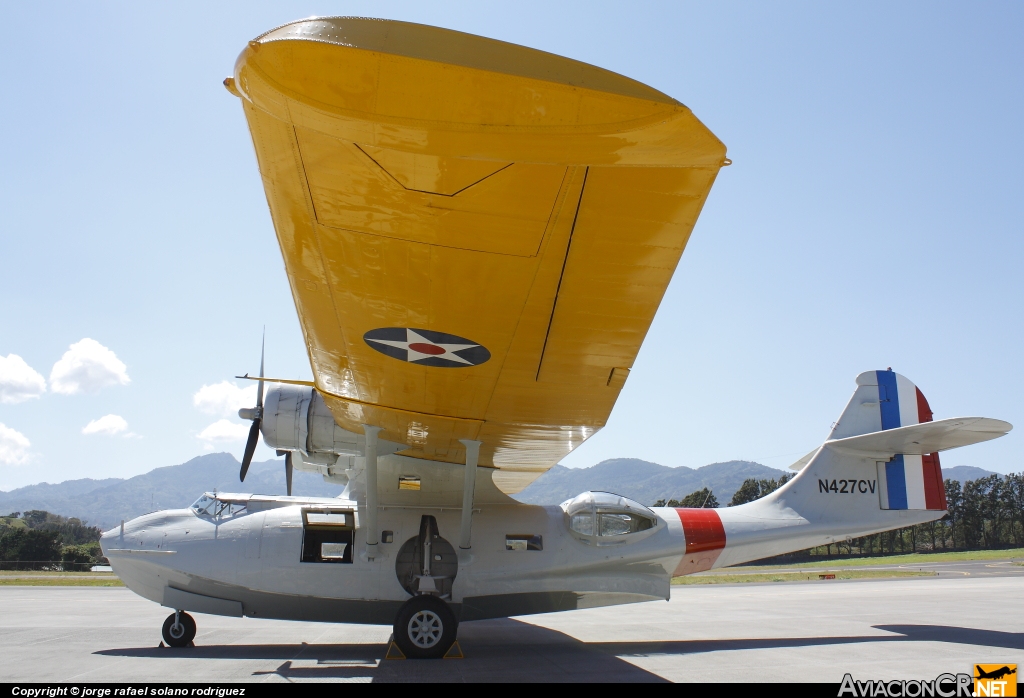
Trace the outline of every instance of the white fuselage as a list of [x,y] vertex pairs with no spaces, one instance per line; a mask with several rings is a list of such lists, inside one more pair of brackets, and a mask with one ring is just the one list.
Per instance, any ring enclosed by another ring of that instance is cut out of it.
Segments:
[[[889,511],[880,509],[878,492],[867,486],[834,493],[820,485],[835,473],[872,482],[877,465],[871,457],[850,457],[824,449],[797,477],[771,495],[745,505],[716,509],[649,508],[613,495],[586,493],[558,507],[519,504],[495,488],[489,469],[481,468],[476,480],[470,549],[459,549],[463,467],[390,455],[380,458],[376,546],[367,546],[365,492],[358,489],[363,478],[356,469],[346,499],[229,495],[204,496],[204,505],[147,514],[102,535],[102,550],[126,585],[141,596],[175,609],[228,615],[336,622],[391,623],[401,604],[421,592],[439,595],[464,620],[520,615],[669,598],[671,578],[939,518],[945,511]],[[608,513],[610,528],[597,523],[598,512]],[[624,521],[632,521],[632,532],[615,528]],[[407,491],[410,477],[418,489]]]
[[[352,562],[303,562],[303,505],[263,508],[251,505],[238,513],[212,517],[187,509],[163,511],[143,516],[105,534],[101,543],[117,574],[129,588],[144,597],[169,606],[188,606],[179,596],[168,599],[167,589],[241,604],[240,613],[211,606],[214,611],[234,615],[341,622],[390,623],[398,607],[412,596],[399,580],[396,565],[402,545],[419,534],[422,515],[434,516],[441,538],[454,543],[459,535],[459,509],[423,508],[384,508],[379,515],[379,527],[392,533],[391,543],[381,543],[377,559],[368,560],[363,553],[364,529],[355,529]],[[511,504],[482,507],[474,516],[472,549],[437,553],[454,559],[434,562],[454,563],[456,569],[449,600],[464,620],[570,609],[668,598],[671,575],[679,565],[684,545],[682,528],[673,509],[660,510],[656,527],[603,542],[570,532],[562,508]],[[542,549],[523,549],[513,541],[536,537]],[[344,500],[319,500],[336,506]]]

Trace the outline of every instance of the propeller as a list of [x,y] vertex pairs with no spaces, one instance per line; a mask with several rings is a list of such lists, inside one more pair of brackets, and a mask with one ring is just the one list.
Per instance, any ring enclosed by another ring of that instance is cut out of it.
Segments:
[[[255,408],[243,408],[239,410],[239,416],[244,419],[250,419],[252,423],[243,455],[240,472],[240,481],[244,482],[258,443],[263,414],[264,374],[265,342],[265,332],[261,348],[260,379],[257,391],[257,403]],[[285,457],[285,468],[287,495],[292,496],[293,468],[292,451],[277,450],[276,455]],[[249,378],[247,374],[237,378]]]
[[[257,392],[257,403],[255,409],[245,409],[239,410],[239,417],[251,419],[252,423],[243,455],[240,472],[240,481],[244,482],[248,470],[258,442],[263,413],[263,398],[264,384],[262,380],[264,375],[265,339],[265,333],[261,348],[260,379]],[[289,479],[289,493],[290,491],[290,477]],[[289,459],[286,463],[291,463]]]

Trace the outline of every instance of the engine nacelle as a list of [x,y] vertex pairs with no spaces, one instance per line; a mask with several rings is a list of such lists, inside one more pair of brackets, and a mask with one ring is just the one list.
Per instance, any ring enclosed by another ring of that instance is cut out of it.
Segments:
[[299,451],[311,461],[321,460],[318,455],[332,464],[338,455],[362,455],[363,437],[343,429],[337,425],[331,412],[318,392],[312,387],[282,384],[272,387],[266,392],[261,429],[266,445],[279,450]]

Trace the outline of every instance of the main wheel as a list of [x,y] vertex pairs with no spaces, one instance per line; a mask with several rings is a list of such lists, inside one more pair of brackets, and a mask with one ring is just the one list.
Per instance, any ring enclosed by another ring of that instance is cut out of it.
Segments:
[[164,621],[162,629],[162,634],[164,641],[168,646],[175,647],[187,647],[193,640],[196,634],[197,630],[196,622],[190,615],[183,611],[176,614],[172,614]]
[[448,605],[439,598],[427,594],[411,598],[400,608],[393,627],[394,641],[408,658],[442,658],[456,639],[458,622]]

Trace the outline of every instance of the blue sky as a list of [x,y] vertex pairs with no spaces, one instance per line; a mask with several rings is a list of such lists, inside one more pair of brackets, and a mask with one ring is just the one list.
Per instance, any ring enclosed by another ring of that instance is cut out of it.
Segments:
[[[238,431],[234,390],[202,389],[258,367],[260,334],[266,324],[268,374],[309,379],[310,372],[241,108],[221,85],[246,41],[273,26],[309,15],[361,15],[429,23],[531,46],[595,64],[650,84],[686,103],[727,145],[734,165],[722,171],[608,426],[564,461],[582,467],[610,457],[634,456],[677,467],[744,457],[782,468],[819,443],[844,406],[859,371],[891,366],[920,385],[937,416],[995,416],[1024,427],[1022,347],[1024,260],[1021,115],[1024,111],[1024,5],[1017,3],[419,3],[371,2],[68,3],[50,6],[42,22],[36,6],[5,3],[0,18],[10,30],[0,46],[5,128],[0,131],[0,354],[9,384],[0,398],[0,489],[80,477],[125,477],[188,459],[210,449],[241,453],[242,440],[218,439]],[[944,465],[970,464],[1002,472],[1023,470],[1019,431],[1002,439],[946,455]]]

